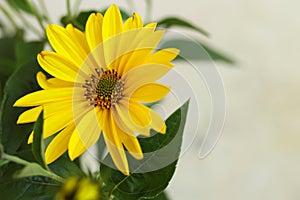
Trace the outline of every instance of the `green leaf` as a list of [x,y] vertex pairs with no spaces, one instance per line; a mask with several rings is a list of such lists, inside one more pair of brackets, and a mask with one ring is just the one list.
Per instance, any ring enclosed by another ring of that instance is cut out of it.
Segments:
[[[119,199],[133,200],[145,198],[149,199],[154,198],[158,198],[158,196],[168,185],[175,171],[180,151],[185,122],[189,103],[188,102],[176,111],[166,120],[167,130],[166,134],[158,134],[152,130],[152,137],[148,138],[140,138],[139,140],[145,156],[144,160],[138,161],[131,161],[130,164],[135,166],[131,170],[132,173],[128,176],[123,175],[120,171],[109,167],[107,165],[101,164],[100,171],[102,179],[105,185],[103,196],[109,197],[114,196]],[[165,161],[164,167],[152,171],[151,168],[155,165],[160,163]],[[146,169],[150,166],[148,172],[142,172],[141,169]],[[147,152],[153,152],[148,156],[145,155]],[[107,156],[107,160],[111,160],[111,158]],[[168,161],[171,163],[167,165]],[[162,148],[165,149],[161,151]]]
[[32,9],[31,11],[31,6],[29,4],[27,0],[6,0],[11,6],[17,9],[19,9],[29,14],[33,14]]
[[58,175],[64,178],[72,177],[76,176],[77,177],[81,177],[85,176],[84,172],[74,163],[76,162],[72,162],[67,155],[64,155],[60,157],[54,162],[49,165],[49,168]]
[[166,193],[167,192],[163,192],[161,193],[156,197],[152,200],[169,200],[169,198]]
[[32,147],[32,151],[35,158],[38,163],[45,169],[47,169],[47,165],[45,161],[44,153],[44,149],[43,130],[43,111],[42,111],[37,120],[34,126],[34,131]]
[[29,200],[35,199],[42,200],[52,200],[56,192],[60,187],[60,186],[61,185],[46,177],[33,177],[21,179],[15,179],[4,177],[3,176],[0,180],[0,187],[1,199],[6,200],[18,200],[16,199]]
[[34,59],[36,59],[38,53],[39,53],[43,50],[44,44],[42,41],[34,41],[30,42],[20,41],[16,43],[16,47],[15,51],[17,62],[19,66],[28,62]]
[[158,22],[158,26],[165,27],[165,28],[169,28],[175,26],[186,28],[188,28],[196,31],[208,37],[209,35],[209,33],[203,29],[194,25],[191,23],[185,20],[175,17],[168,17],[163,19]]
[[41,70],[36,61],[31,61],[17,69],[7,82],[4,91],[4,96],[1,107],[0,114],[0,136],[2,139],[2,143],[5,148],[5,152],[9,154],[14,154],[18,151],[22,150],[21,146],[23,145],[29,147],[27,144],[27,139],[33,128],[32,124],[17,125],[16,123],[19,115],[27,109],[25,108],[18,108],[12,107],[15,101],[26,94],[36,91],[40,88],[36,81],[36,73]]
[[180,56],[177,57],[177,59],[196,60],[207,60],[211,59],[217,61],[222,61],[230,64],[234,64],[234,60],[226,55],[198,41],[181,39],[172,39],[166,41],[162,43],[160,47],[161,49],[168,48],[173,47],[171,48],[176,48],[180,49]]

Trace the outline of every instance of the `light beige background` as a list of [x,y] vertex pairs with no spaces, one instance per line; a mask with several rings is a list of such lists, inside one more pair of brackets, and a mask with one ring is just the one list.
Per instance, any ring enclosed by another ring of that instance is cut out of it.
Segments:
[[[300,123],[299,113],[300,109],[300,64],[299,60],[300,46],[300,11],[300,1],[293,0],[185,0],[153,0],[153,9],[154,19],[169,15],[177,15],[183,17],[204,28],[211,33],[211,37],[208,41],[215,46],[228,52],[235,57],[238,62],[237,66],[230,66],[223,63],[216,63],[224,81],[227,99],[227,115],[222,137],[215,149],[205,160],[199,160],[197,156],[200,145],[199,140],[182,156],[175,175],[168,189],[171,199],[176,200],[190,199],[195,200],[201,199],[210,200],[264,200],[268,199],[277,200],[298,200],[300,196],[300,137],[299,133]],[[65,12],[64,0],[53,0],[47,2],[54,24],[59,16]],[[126,7],[126,1],[83,0],[82,8],[96,8],[113,3]],[[135,4],[135,10],[145,15],[145,5],[144,0],[132,0]]]

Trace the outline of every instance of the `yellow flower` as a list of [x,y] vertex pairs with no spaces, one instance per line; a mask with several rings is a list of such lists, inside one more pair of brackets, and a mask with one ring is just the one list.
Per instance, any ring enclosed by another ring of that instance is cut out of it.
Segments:
[[[169,92],[170,88],[157,82],[155,82],[168,72],[173,66],[170,62],[178,55],[179,51],[172,48],[156,51],[157,46],[163,37],[164,31],[156,29],[156,22],[143,26],[141,17],[136,13],[123,24],[120,12],[116,5],[112,5],[103,16],[99,13],[90,15],[86,25],[86,34],[83,33],[69,24],[66,28],[55,25],[48,25],[46,31],[49,41],[55,52],[43,51],[38,56],[38,61],[42,68],[54,77],[48,79],[41,71],[37,75],[37,81],[43,90],[31,93],[19,99],[14,105],[18,107],[34,107],[20,115],[17,123],[27,123],[36,121],[40,112],[44,109],[44,138],[58,133],[48,146],[45,153],[46,162],[51,163],[68,150],[69,158],[73,160],[82,154],[98,140],[102,131],[105,142],[116,167],[125,174],[129,175],[129,169],[125,149],[136,159],[143,159],[143,154],[136,134],[150,136],[150,128],[163,134],[167,130],[164,121],[158,114],[141,103],[155,102],[161,99]],[[28,143],[32,143],[33,132],[28,139]]]
[[79,179],[81,178],[68,178],[61,188],[56,194],[55,196],[55,200],[99,200],[100,198],[98,185],[90,180],[90,179],[85,178]]

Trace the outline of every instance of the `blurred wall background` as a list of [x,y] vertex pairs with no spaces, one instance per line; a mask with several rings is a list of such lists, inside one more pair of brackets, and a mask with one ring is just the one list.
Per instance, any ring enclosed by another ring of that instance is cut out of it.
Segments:
[[[189,0],[182,1],[176,0],[153,0],[153,19],[176,14],[187,19],[209,31],[211,36],[208,42],[230,54],[237,60],[237,64],[232,66],[221,63],[216,63],[223,79],[227,98],[227,115],[222,137],[212,153],[207,158],[200,160],[197,156],[201,143],[197,140],[182,157],[175,175],[168,189],[171,199],[176,200],[188,199],[195,200],[201,199],[210,200],[248,200],[252,199],[263,200],[267,199],[278,200],[286,199],[293,200],[299,199],[300,177],[300,137],[299,133],[300,123],[299,113],[300,91],[300,64],[299,60],[300,44],[300,1],[294,0]],[[64,1],[58,0],[46,1],[54,23],[57,23],[59,18],[65,11]],[[83,0],[82,8],[96,8],[113,3],[126,7],[126,1],[92,0]],[[140,14],[145,14],[145,2],[141,0],[132,0],[136,6],[130,10],[137,10]]]

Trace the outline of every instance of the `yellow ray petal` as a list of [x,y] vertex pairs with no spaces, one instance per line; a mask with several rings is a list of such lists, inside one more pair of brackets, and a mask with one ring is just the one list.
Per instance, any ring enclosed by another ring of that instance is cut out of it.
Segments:
[[44,138],[46,138],[56,133],[64,128],[73,122],[73,116],[72,111],[68,110],[66,111],[62,111],[56,115],[52,115],[44,120],[44,124],[43,133]]
[[163,119],[162,119],[160,115],[158,115],[155,111],[151,110],[150,113],[152,121],[151,124],[151,128],[160,133],[165,134],[166,132],[166,128],[167,128],[165,123]]
[[46,77],[43,73],[44,72],[38,72],[36,77],[37,81],[41,88],[46,89],[56,88],[67,87],[73,87],[74,85],[75,84],[71,82],[67,82],[56,78],[52,78],[48,79]]
[[68,151],[70,159],[73,160],[82,154],[94,144],[96,143],[99,138],[101,131],[100,125],[99,124],[97,120],[97,116],[95,115],[101,115],[104,113],[99,109],[94,109],[85,114],[85,115],[79,122],[76,126],[76,128],[73,133],[70,140],[68,147],[69,151]]
[[[123,74],[132,69],[144,63],[146,58],[151,55],[150,54],[157,46],[161,40],[164,34],[164,31],[160,30],[155,32],[153,28],[144,28],[140,29],[136,29],[135,31],[128,31],[129,37],[127,42],[131,41],[129,42],[131,43],[124,45],[125,44],[120,45],[128,51],[132,51],[129,58],[120,64],[118,71],[121,71],[122,73]],[[120,52],[125,51],[124,49]],[[123,35],[125,35],[124,32]]]
[[57,88],[59,89],[54,89],[42,90],[28,94],[17,100],[13,106],[16,107],[25,107],[36,106],[51,102],[65,100],[70,99],[72,98],[73,88]]
[[102,30],[103,37],[103,41],[107,40],[109,38],[122,32],[122,17],[119,8],[114,4],[108,8],[104,16]]
[[164,49],[157,52],[150,56],[145,59],[145,63],[154,63],[152,64],[158,63],[170,66],[171,67],[173,66],[170,62],[174,60],[180,52],[180,50],[173,48],[167,48],[169,49]]
[[57,101],[45,104],[44,107],[44,117],[45,119],[48,118],[53,115],[59,116],[59,114],[64,114],[63,112],[71,113],[73,108],[72,99],[68,99],[70,100],[62,101]]
[[134,158],[139,159],[143,159],[143,155],[142,150],[140,146],[139,142],[136,137],[133,133],[134,132],[126,133],[120,129],[118,125],[116,124],[115,120],[112,120],[112,127],[113,125],[116,129],[116,131],[120,137],[122,142],[128,151]]
[[33,130],[29,136],[27,143],[30,144],[33,142],[33,136],[34,132]]
[[53,76],[62,80],[70,82],[74,82],[77,76],[77,73],[78,69],[72,62],[56,53],[45,51],[44,51],[39,54],[37,58],[39,63],[44,70]]
[[[55,50],[58,54],[63,55],[67,59],[71,61],[79,68],[82,64],[86,57],[89,52],[89,49],[85,47],[85,42],[86,44],[85,38],[86,37],[82,38],[82,35],[77,32],[79,31],[70,26],[67,26],[68,30],[60,26],[51,24],[47,26],[46,31],[48,39],[51,45]],[[78,41],[83,41],[79,44]]]
[[104,125],[103,129],[104,139],[109,152],[113,161],[116,166],[123,174],[128,175],[129,175],[129,168],[127,160],[126,155],[123,148],[122,143],[119,137],[119,133],[118,133],[116,128],[113,123],[113,119],[112,112],[109,112],[106,118],[106,122]]
[[132,95],[127,94],[126,96],[128,96],[135,101],[142,102],[154,102],[159,100],[166,96],[169,92],[170,91],[170,87],[157,83],[148,83],[150,84],[146,84],[138,88],[134,92]]
[[42,106],[38,106],[38,107],[33,108],[26,111],[21,114],[18,118],[17,124],[19,124],[35,122],[38,118],[42,110]]
[[[134,122],[130,113],[129,108],[128,102],[125,100],[121,100],[117,105],[116,104],[112,110],[113,116],[115,120],[117,126],[123,131],[127,133],[136,132],[137,132],[142,135],[146,136],[150,136],[150,128],[148,127],[136,125],[138,124]],[[145,117],[149,122],[149,114],[147,119],[147,116],[142,116]]]
[[86,37],[89,47],[91,51],[99,45],[102,41],[102,31],[103,17],[101,13],[94,14],[94,13],[89,16],[89,17],[86,24]]
[[141,104],[134,101],[130,101],[129,105],[130,119],[134,121],[131,122],[135,124],[139,127],[145,127],[149,126],[151,122],[150,113],[150,109],[147,107]]
[[146,25],[145,24],[145,28],[156,28],[157,27],[157,23],[155,22],[151,23],[150,23]]
[[143,85],[154,82],[160,78],[173,68],[169,66],[160,64],[144,64],[129,71],[122,77],[122,81],[123,79],[125,84],[124,87],[124,94],[130,94],[138,88]]
[[133,16],[127,19],[123,26],[123,31],[127,31],[132,29],[141,28],[143,27],[143,24],[141,16],[137,13],[134,13]]
[[55,137],[50,143],[47,148],[45,154],[46,163],[49,164],[56,160],[59,157],[67,150],[69,141],[73,132],[75,128],[74,124],[70,124],[56,136]]

